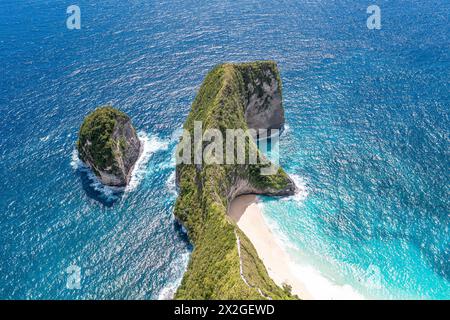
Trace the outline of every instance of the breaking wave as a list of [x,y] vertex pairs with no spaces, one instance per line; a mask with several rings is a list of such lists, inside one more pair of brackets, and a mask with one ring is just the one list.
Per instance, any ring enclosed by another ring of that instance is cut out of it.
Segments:
[[90,181],[89,186],[98,192],[107,200],[112,201],[117,199],[119,194],[125,192],[130,192],[136,189],[145,176],[147,171],[147,164],[152,155],[158,151],[167,149],[169,144],[169,143],[154,136],[150,136],[141,130],[138,134],[138,137],[142,144],[142,152],[137,161],[132,172],[129,183],[125,188],[121,187],[114,187],[103,185],[97,177],[92,171],[79,157],[78,151],[75,148],[72,153],[70,165],[75,170],[85,173]]
[[175,271],[180,274],[180,275],[177,280],[170,283],[162,289],[158,295],[158,300],[172,300],[175,294],[177,289],[181,283],[182,277],[182,276],[187,268],[188,263],[190,255],[190,252],[186,252],[180,256],[178,263],[174,263],[174,264],[178,270]]
[[307,198],[308,194],[307,184],[305,179],[299,175],[295,174],[289,174],[289,175],[294,182],[297,187],[298,190],[296,194],[292,196],[284,198],[281,199],[285,201],[288,200],[293,200],[297,202],[302,202]]
[[134,167],[129,183],[125,189],[126,193],[135,190],[144,178],[147,172],[147,164],[152,155],[158,151],[163,150],[167,150],[169,144],[170,143],[166,141],[154,136],[149,136],[144,131],[138,132],[138,137],[143,145],[143,149],[141,154]]

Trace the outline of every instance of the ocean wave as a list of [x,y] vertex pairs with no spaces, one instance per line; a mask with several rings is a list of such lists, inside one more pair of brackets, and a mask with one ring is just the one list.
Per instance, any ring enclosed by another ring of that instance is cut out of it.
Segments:
[[168,178],[166,182],[166,186],[170,194],[175,195],[175,196],[178,194],[176,184],[176,170],[172,171]]
[[147,135],[144,131],[138,132],[138,136],[143,146],[142,154],[140,156],[135,165],[129,182],[126,188],[125,187],[125,192],[129,192],[135,190],[138,186],[145,176],[147,171],[147,164],[152,155],[158,151],[167,150],[170,142],[161,139],[157,137]]
[[288,197],[282,198],[283,201],[289,200],[293,200],[297,202],[302,202],[307,198],[308,194],[307,184],[305,179],[299,175],[295,174],[289,174],[290,178],[291,177],[298,189],[298,191],[295,195]]
[[47,142],[49,140],[50,136],[51,135],[49,135],[45,136],[38,139],[42,142]]
[[77,170],[81,168],[85,167],[85,165],[81,160],[79,157],[77,149],[74,149],[72,152],[70,166],[75,170]]
[[142,152],[136,163],[132,172],[130,180],[128,184],[125,188],[121,187],[113,187],[102,184],[98,178],[86,164],[79,158],[78,152],[75,148],[72,153],[70,165],[75,170],[85,172],[91,183],[88,185],[100,193],[108,200],[116,200],[119,193],[130,192],[136,189],[145,176],[147,171],[147,164],[152,155],[158,151],[167,149],[169,144],[169,143],[154,136],[149,136],[146,132],[141,131],[138,132],[138,136],[143,146]]
[[323,300],[365,300],[364,296],[357,292],[351,285],[347,284],[340,285],[335,283],[327,278],[317,269],[310,265],[300,265],[292,262],[289,267],[295,275],[305,286],[305,287],[314,299]]
[[70,164],[73,169],[85,173],[90,181],[89,186],[98,192],[108,201],[113,201],[118,198],[118,194],[124,191],[124,188],[103,185],[97,177],[92,171],[79,157],[78,151],[75,148],[72,153],[71,160]]
[[[292,273],[304,286],[313,299],[324,300],[361,300],[366,298],[349,284],[343,284],[341,285],[334,282],[321,273],[316,267],[304,260],[303,254],[299,259],[300,255],[298,247],[290,240],[288,236],[283,233],[277,222],[271,219],[268,219],[266,215],[262,215],[268,227],[272,232],[278,245],[283,249],[289,258],[289,267]],[[264,206],[263,202],[259,203],[263,212]],[[300,259],[303,260],[301,264],[297,262]]]
[[285,135],[287,135],[290,130],[290,126],[286,123],[284,124],[283,133]]
[[180,261],[174,263],[175,266],[178,266],[179,270],[177,270],[180,274],[180,275],[176,280],[171,282],[166,286],[162,289],[158,295],[158,300],[172,300],[175,294],[177,289],[181,283],[182,278],[185,271],[186,271],[190,255],[190,252],[186,252],[180,256]]
[[78,70],[75,70],[68,76],[71,77],[75,76],[81,72],[81,69],[76,69]]

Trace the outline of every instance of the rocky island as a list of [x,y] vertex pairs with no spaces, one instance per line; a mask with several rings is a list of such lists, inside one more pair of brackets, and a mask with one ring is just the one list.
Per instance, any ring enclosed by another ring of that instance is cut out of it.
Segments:
[[123,187],[127,185],[130,179],[132,170],[141,152],[141,143],[131,122],[131,119],[124,113],[110,106],[104,106],[98,108],[86,117],[79,131],[79,138],[77,142],[77,149],[81,160],[88,166],[89,166],[102,183],[109,186]]
[[[290,195],[296,193],[296,186],[287,174],[280,167],[273,175],[261,175],[261,169],[265,164],[177,164],[177,181],[179,192],[174,211],[175,216],[184,226],[194,247],[187,270],[175,295],[177,299],[293,299],[288,287],[282,288],[276,285],[269,276],[253,245],[232,219],[227,214],[231,201],[236,197],[243,194]],[[202,122],[204,130],[216,128],[223,132],[229,128],[246,130],[250,128],[259,129],[278,129],[284,126],[284,113],[282,102],[281,80],[276,63],[269,61],[219,65],[209,72],[200,88],[184,126],[185,132],[194,135],[194,124],[197,120]],[[257,148],[256,141],[250,140],[245,150]],[[237,152],[233,151],[233,157],[237,157]]]

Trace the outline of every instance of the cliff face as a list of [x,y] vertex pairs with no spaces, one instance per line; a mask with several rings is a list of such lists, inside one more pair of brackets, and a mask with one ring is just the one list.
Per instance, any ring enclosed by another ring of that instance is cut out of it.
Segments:
[[[240,260],[237,249],[235,233],[241,230],[226,216],[229,205],[234,198],[241,194],[290,195],[296,192],[295,184],[280,167],[271,175],[261,175],[261,169],[271,164],[246,164],[213,164],[205,165],[183,164],[177,165],[177,179],[180,193],[175,206],[174,214],[183,223],[194,246],[188,269],[176,294],[176,298],[187,299],[260,299],[267,296],[276,299],[288,299],[292,297],[274,284],[267,274],[250,241],[242,234],[241,238],[245,278],[252,280],[250,286],[242,281],[240,274]],[[217,66],[206,77],[193,103],[191,111],[183,127],[193,136],[194,121],[202,121],[203,131],[210,129],[219,129],[225,137],[225,129],[268,129],[281,128],[284,123],[284,111],[282,105],[281,83],[277,67],[274,62],[255,62],[239,64],[225,64]],[[251,139],[244,152],[257,149],[255,142]],[[237,156],[243,150],[233,150],[233,158]],[[259,158],[264,156],[257,151]]]
[[87,164],[93,171],[102,183],[106,185],[122,187],[127,185],[130,179],[132,170],[141,152],[141,145],[130,119],[127,115],[112,107],[106,106],[97,109],[86,117],[80,129],[77,147],[81,160]]
[[268,63],[261,64],[257,67],[251,64],[244,64],[236,67],[240,70],[244,82],[242,87],[245,91],[245,119],[249,128],[258,129],[282,129],[285,121],[284,114],[284,110],[282,104],[282,99],[281,80],[278,72],[273,64]]

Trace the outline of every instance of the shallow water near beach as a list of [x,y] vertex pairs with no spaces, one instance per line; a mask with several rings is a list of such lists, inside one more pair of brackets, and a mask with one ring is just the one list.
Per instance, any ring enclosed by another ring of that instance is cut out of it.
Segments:
[[[372,32],[366,28],[366,0],[346,0],[327,3],[320,1],[172,1],[168,4],[152,1],[78,1],[82,17],[81,30],[66,30],[66,1],[25,0],[20,3],[5,0],[0,3],[0,218],[0,298],[39,299],[147,299],[170,298],[181,280],[192,248],[180,226],[175,223],[172,212],[176,197],[173,154],[179,132],[204,76],[214,65],[227,61],[276,60],[281,70],[287,125],[280,142],[281,165],[302,185],[302,194],[286,199],[263,198],[265,217],[296,264],[298,273],[316,281],[312,284],[324,298],[335,292],[372,298],[450,298],[449,232],[449,93],[450,47],[448,23],[449,1],[376,1],[382,10],[382,30]],[[85,115],[99,105],[111,103],[131,116],[147,147],[130,188],[118,192],[103,188],[79,165],[74,150],[78,129]],[[73,264],[81,268],[81,288],[76,290],[67,289],[67,268]]]

